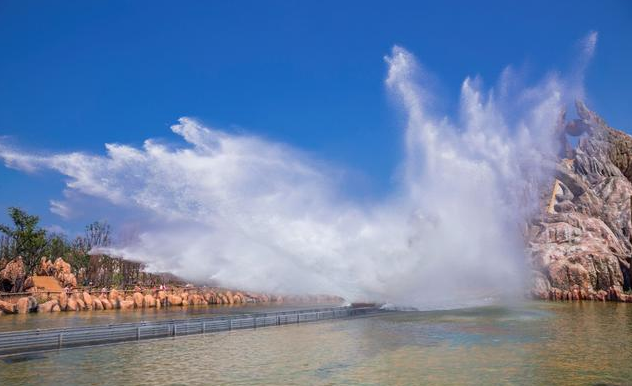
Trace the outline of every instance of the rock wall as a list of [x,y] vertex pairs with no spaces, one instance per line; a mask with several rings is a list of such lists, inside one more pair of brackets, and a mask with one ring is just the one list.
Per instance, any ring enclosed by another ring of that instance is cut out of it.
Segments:
[[12,290],[16,291],[22,289],[24,285],[26,279],[25,266],[21,257],[18,257],[17,259],[9,261],[5,266],[0,272],[0,291],[8,292]]
[[321,295],[286,296],[236,291],[214,288],[175,288],[170,290],[164,290],[150,289],[134,291],[121,291],[114,289],[107,291],[90,292],[77,290],[69,293],[34,292],[32,296],[24,296],[16,298],[0,299],[0,314],[9,314],[39,312],[54,312],[65,311],[69,312],[86,311],[98,311],[116,309],[129,310],[145,308],[180,307],[218,305],[237,305],[247,303],[339,303],[344,299],[335,296]]
[[631,218],[632,176],[632,137],[608,126],[602,119],[579,101],[577,105],[578,118],[563,126],[565,134],[581,137],[575,150],[565,143],[566,158],[551,166],[555,179],[551,181],[549,189],[550,199],[542,205],[546,209],[528,224],[526,235],[528,256],[533,269],[531,293],[537,298],[559,300],[575,300],[582,299],[632,301],[632,295],[624,293],[631,290],[632,223]]

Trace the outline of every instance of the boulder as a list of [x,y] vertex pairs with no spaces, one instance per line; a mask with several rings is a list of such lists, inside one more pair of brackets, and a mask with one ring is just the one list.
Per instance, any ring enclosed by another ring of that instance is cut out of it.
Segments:
[[93,300],[91,295],[86,291],[85,290],[82,294],[82,299],[85,304],[85,308],[90,309],[94,308],[93,307]]
[[62,292],[58,295],[58,299],[60,307],[64,311],[66,307],[68,302],[68,295],[65,293],[67,292]]
[[168,303],[168,305],[173,306],[179,306],[183,304],[183,300],[182,297],[174,295],[168,295],[167,299]]
[[79,311],[80,307],[77,300],[73,297],[69,297],[71,298],[68,298],[67,303],[65,310],[68,311]]
[[34,281],[32,276],[27,276],[23,283],[23,290],[26,291],[32,292],[31,289],[35,290],[34,289],[33,287],[35,286]]
[[69,286],[67,287],[73,288],[77,287],[77,280],[74,274],[72,273],[61,273],[56,275],[56,277],[60,283],[64,286]]
[[51,310],[51,312],[60,312],[61,310],[60,306],[58,305],[60,304],[56,304],[56,306],[55,304]]
[[114,302],[118,301],[119,296],[119,292],[115,289],[112,289],[110,292],[108,297],[111,303],[116,303]]
[[132,300],[123,300],[119,302],[121,311],[122,310],[130,310],[134,308],[134,301]]
[[103,310],[104,308],[103,304],[99,298],[96,297],[92,299],[92,306],[94,310]]
[[132,299],[136,308],[142,308],[143,306],[144,297],[140,292],[137,292],[133,293]]
[[203,297],[204,296],[202,296],[198,294],[192,294],[189,299],[189,303],[192,305],[196,305],[196,306],[205,304],[206,303]]
[[2,283],[2,287],[11,287],[11,291],[15,292],[23,290],[23,285],[26,279],[25,266],[21,256],[15,259],[8,262],[4,268],[0,272],[0,283]]
[[53,308],[58,305],[58,301],[56,300],[51,300],[44,303],[38,305],[37,310],[38,312],[43,313],[52,312]]
[[6,314],[12,314],[17,312],[16,307],[16,305],[12,303],[0,300],[0,311],[1,311]]
[[54,276],[55,270],[54,264],[48,259],[46,257],[42,257],[40,261],[40,263],[37,269],[37,275],[46,276]]
[[104,310],[109,310],[114,308],[110,301],[105,297],[101,298],[100,299],[100,300]]
[[164,304],[166,302],[167,298],[167,293],[165,291],[161,290],[158,293],[158,300],[162,303]]
[[60,257],[55,260],[55,261],[53,265],[56,272],[61,273],[72,273],[72,269],[70,264],[66,262]]
[[206,293],[205,292],[204,297],[208,304],[216,304],[217,302],[217,297],[215,293],[216,292],[210,291]]
[[16,309],[18,314],[24,314],[37,311],[38,306],[37,301],[34,296],[31,296],[27,297],[23,297],[19,299],[18,300],[16,304]]
[[70,264],[66,262],[61,258],[57,258],[53,264],[53,268],[51,270],[55,273],[54,275],[60,283],[64,286],[68,286],[73,288],[77,286],[77,280],[75,276],[72,272],[72,269]]
[[149,308],[155,307],[156,305],[156,300],[152,295],[148,294],[144,296],[143,301],[143,306]]

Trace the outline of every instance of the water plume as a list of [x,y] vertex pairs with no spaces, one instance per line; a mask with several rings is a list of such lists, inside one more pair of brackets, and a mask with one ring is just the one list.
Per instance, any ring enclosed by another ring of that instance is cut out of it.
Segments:
[[[424,307],[461,305],[493,295],[520,292],[525,269],[520,225],[537,207],[535,186],[546,177],[544,162],[556,158],[559,117],[568,101],[584,94],[578,71],[567,79],[552,73],[533,86],[520,86],[515,71],[506,68],[496,86],[485,92],[479,78],[466,78],[462,85],[460,107],[454,119],[433,112],[433,93],[423,69],[409,52],[397,45],[385,59],[389,68],[385,85],[405,114],[404,153],[396,190],[368,204],[358,204],[344,190],[345,169],[315,159],[292,147],[252,135],[232,133],[209,127],[184,116],[170,129],[185,142],[171,147],[149,138],[141,148],[107,143],[105,156],[78,152],[47,155],[27,153],[0,143],[0,153],[7,166],[27,171],[50,168],[68,177],[64,201],[51,201],[51,210],[62,216],[70,215],[85,195],[106,202],[135,221],[135,234],[107,252],[146,262],[152,270],[168,270],[191,280],[213,280],[227,286],[271,292],[340,294],[350,300],[375,300]],[[597,41],[594,32],[585,40],[582,60],[587,63]]]

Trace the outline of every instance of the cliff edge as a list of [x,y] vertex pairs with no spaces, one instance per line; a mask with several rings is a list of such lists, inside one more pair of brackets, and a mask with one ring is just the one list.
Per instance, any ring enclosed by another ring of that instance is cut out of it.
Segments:
[[[561,157],[555,165],[551,165],[554,177],[544,197],[543,210],[526,227],[526,238],[529,261],[533,270],[531,292],[536,298],[558,300],[577,300],[582,299],[628,301],[632,302],[632,295],[625,294],[631,290],[632,235],[631,212],[632,188],[632,137],[608,126],[604,120],[585,106],[582,102],[576,102],[578,118],[560,126],[562,145]],[[572,148],[568,141],[568,137],[579,137],[576,148]]]

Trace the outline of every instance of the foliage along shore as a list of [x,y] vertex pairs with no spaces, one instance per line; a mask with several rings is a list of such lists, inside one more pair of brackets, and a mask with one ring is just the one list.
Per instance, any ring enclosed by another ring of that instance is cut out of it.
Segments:
[[[73,287],[77,285],[103,287],[131,287],[139,284],[148,286],[158,284],[184,285],[184,281],[169,273],[155,273],[147,272],[143,263],[95,252],[99,250],[104,250],[111,246],[113,242],[111,226],[102,220],[86,225],[84,234],[71,239],[61,233],[48,231],[39,226],[39,217],[27,213],[20,208],[10,207],[7,212],[13,223],[9,225],[0,225],[0,271],[12,271],[0,276],[0,292],[24,292],[28,287],[27,278],[37,274],[48,275],[42,267],[42,256],[62,258],[71,268],[65,275],[73,274],[76,280],[59,280]],[[17,264],[18,256],[22,263]]]
[[[172,274],[146,272],[142,263],[92,252],[96,249],[108,247],[111,243],[111,228],[106,222],[95,222],[87,226],[84,235],[76,237],[71,243],[63,234],[50,233],[38,226],[39,218],[29,214],[18,208],[9,208],[8,213],[14,225],[0,225],[0,230],[3,234],[0,238],[0,314],[98,310],[201,306],[208,305],[228,305],[250,303],[334,303],[343,302],[341,297],[322,295],[286,296],[245,291],[223,289],[215,287],[185,287],[183,281]],[[45,256],[60,256],[53,261]]]

